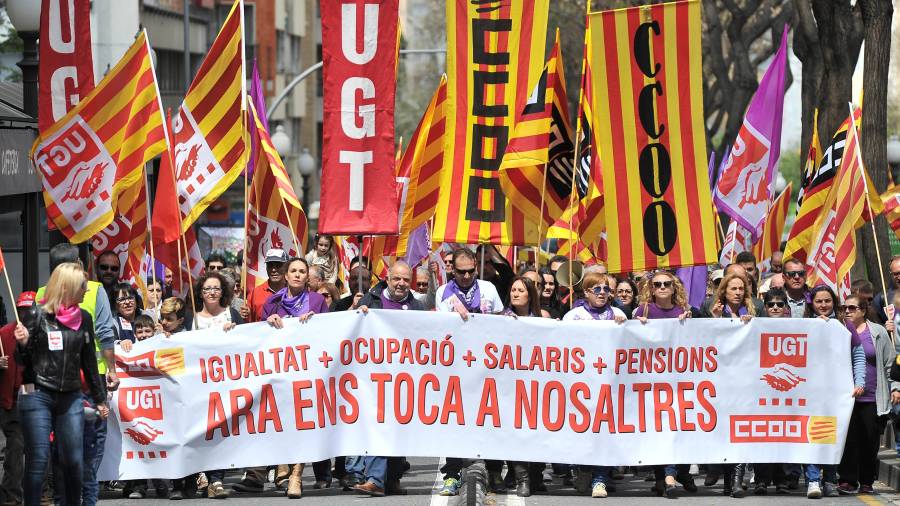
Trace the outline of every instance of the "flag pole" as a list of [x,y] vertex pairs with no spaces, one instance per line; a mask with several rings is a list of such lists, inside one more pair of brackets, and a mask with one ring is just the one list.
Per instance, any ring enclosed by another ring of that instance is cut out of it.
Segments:
[[[872,215],[872,208],[867,179],[865,174],[859,141],[858,133],[856,129],[854,118],[854,108],[852,103],[849,104],[850,112],[850,123],[849,128],[853,129],[853,134],[857,141],[857,147],[855,154],[863,182],[865,196],[869,214],[871,218],[870,222],[878,265],[878,271],[883,292],[883,297],[886,297],[888,292],[886,288],[883,265],[875,227],[875,216]],[[891,335],[892,343],[894,340],[893,332]]]
[[[243,186],[244,194],[244,233],[242,266],[243,266],[241,274],[242,280],[243,300],[247,302],[247,276],[249,240],[248,228],[249,222],[249,197],[248,178],[249,166],[244,168]],[[294,234],[293,227],[291,226],[292,235]],[[296,244],[296,236],[294,240]],[[284,203],[282,198],[282,205]],[[299,254],[302,256],[302,252]]]
[[301,248],[297,238],[293,224],[284,199],[281,198],[282,207],[285,213],[290,229],[295,248],[298,253],[297,256],[302,257],[304,253]]
[[[151,213],[149,207],[150,196],[149,179],[147,171],[145,166],[144,173],[145,194],[148,202],[147,223],[148,236],[149,240],[150,262],[149,266],[153,283],[156,284],[157,280],[155,274],[155,258],[153,242],[152,223]],[[161,290],[162,288],[162,283],[159,283]],[[159,294],[162,295],[162,289]],[[142,280],[143,283],[146,280]]]
[[[176,213],[178,217],[179,237],[178,241],[179,253],[179,257],[181,252],[179,248],[184,247],[184,260],[187,266],[187,270],[189,285],[187,288],[191,302],[192,311],[196,310],[195,298],[194,293],[190,262],[190,257],[184,235],[184,231],[181,211],[180,207]],[[175,165],[171,146],[167,146],[167,155],[169,158],[169,164],[173,180],[176,180]],[[182,269],[181,258],[179,258],[179,281],[181,279]],[[192,322],[197,322],[193,318]],[[171,112],[169,108],[169,117]]]
[[535,250],[535,262],[536,270],[540,272],[540,251],[543,240],[543,231],[542,229],[545,204],[545,200],[547,180],[547,167],[545,166],[542,181],[540,212],[538,222],[538,241]]
[[[7,287],[10,295],[10,301],[15,305],[16,298],[14,295],[8,275],[7,269],[5,263],[3,260],[2,250],[0,250],[0,265],[3,271],[6,282]],[[5,356],[2,346],[2,342],[0,342],[0,356]],[[14,311],[16,318],[17,323],[21,323],[17,311]]]

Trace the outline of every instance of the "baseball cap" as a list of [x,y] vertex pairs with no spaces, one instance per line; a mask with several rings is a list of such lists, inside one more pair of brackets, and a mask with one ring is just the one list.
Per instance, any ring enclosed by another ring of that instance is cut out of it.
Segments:
[[27,291],[21,293],[16,301],[16,307],[30,307],[35,304],[36,292],[31,291]]
[[287,255],[283,249],[273,248],[267,250],[265,256],[265,263],[274,262],[280,262],[284,263],[288,260]]
[[724,277],[724,270],[722,269],[716,269],[718,270],[714,270],[711,274],[711,280],[715,281],[720,280]]

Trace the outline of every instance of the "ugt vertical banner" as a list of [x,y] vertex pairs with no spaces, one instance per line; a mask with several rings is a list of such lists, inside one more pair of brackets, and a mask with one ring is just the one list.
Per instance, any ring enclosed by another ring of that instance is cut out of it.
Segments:
[[39,128],[41,133],[62,117],[94,88],[94,73],[92,55],[90,23],[90,0],[43,0],[41,9],[39,57],[40,57],[39,80],[42,85],[39,90]]
[[625,272],[714,263],[716,259],[715,225],[708,179],[702,89],[701,30],[701,8],[699,0],[692,0],[595,13],[590,18],[592,48],[590,66],[595,75],[606,77],[592,81],[593,120],[604,184],[609,272]]
[[329,234],[397,234],[399,209],[394,170],[394,117],[398,24],[398,0],[322,0],[320,6],[322,22],[322,48],[324,81],[323,114],[322,181],[319,232]]
[[436,212],[433,240],[437,242],[488,243],[512,245],[538,244],[537,226],[511,205],[501,189],[499,171],[506,147],[513,130],[516,112],[525,102],[543,69],[549,0],[447,0],[447,59],[448,81],[444,168],[441,178],[442,193]]

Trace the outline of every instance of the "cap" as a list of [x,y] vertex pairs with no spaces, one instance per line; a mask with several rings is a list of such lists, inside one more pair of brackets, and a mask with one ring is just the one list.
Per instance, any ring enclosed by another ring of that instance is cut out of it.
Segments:
[[724,270],[722,269],[718,269],[711,272],[711,280],[715,281],[720,280],[724,277]]
[[280,262],[284,263],[288,260],[287,255],[283,249],[272,248],[266,251],[265,258],[265,263],[274,262]]
[[35,303],[36,293],[32,291],[27,291],[21,293],[16,301],[16,307],[32,307]]

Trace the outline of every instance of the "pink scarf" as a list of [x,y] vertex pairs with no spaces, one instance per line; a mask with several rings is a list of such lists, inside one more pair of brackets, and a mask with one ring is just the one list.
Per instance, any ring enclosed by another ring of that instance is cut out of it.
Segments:
[[56,318],[58,322],[73,330],[78,330],[81,324],[82,318],[80,307],[76,304],[71,306],[61,306],[57,308],[56,314]]

